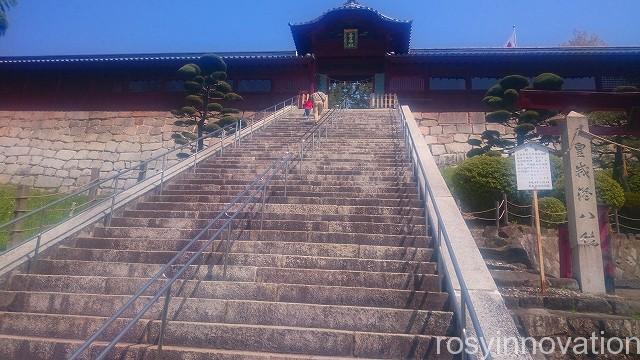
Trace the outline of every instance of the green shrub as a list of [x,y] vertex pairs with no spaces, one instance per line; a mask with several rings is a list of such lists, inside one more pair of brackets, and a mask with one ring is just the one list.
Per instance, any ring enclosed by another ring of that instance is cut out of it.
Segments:
[[496,84],[489,88],[486,94],[486,96],[501,97],[504,93],[505,90],[498,84]]
[[487,122],[492,123],[500,123],[505,122],[511,118],[512,117],[512,113],[506,110],[499,110],[497,111],[491,112],[487,114],[486,114],[485,118]]
[[562,86],[563,86],[564,82],[563,78],[555,74],[551,73],[544,73],[537,76],[533,79],[533,88],[536,90],[561,90]]
[[631,191],[634,192],[640,192],[640,173],[633,173],[628,177],[627,182]]
[[515,178],[513,161],[507,158],[480,155],[468,159],[458,166],[452,176],[452,182],[457,196],[468,209],[473,210],[482,210],[493,207],[496,200],[502,199],[502,193],[512,194],[515,190]]
[[[596,170],[595,175],[596,195],[599,204],[619,209],[625,204],[625,195],[622,186],[609,175],[606,170]],[[554,197],[561,199],[565,199],[565,191],[564,176],[559,176],[554,183]]]
[[625,195],[625,201],[624,205],[620,211],[624,216],[632,218],[640,218],[640,192],[626,192]]
[[455,195],[455,188],[453,182],[453,177],[456,171],[457,171],[457,167],[456,167],[450,166],[452,167],[446,167],[442,169],[441,168],[441,173],[451,193]]
[[527,77],[519,75],[510,75],[503,78],[499,81],[500,86],[505,90],[510,89],[520,90],[524,88],[529,86],[529,80]]
[[485,96],[482,101],[488,106],[494,109],[499,109],[503,105],[501,97],[493,96]]
[[539,210],[540,212],[541,224],[546,227],[556,227],[560,223],[564,222],[567,217],[567,212],[564,203],[556,198],[550,197],[544,197],[539,199]]
[[609,207],[619,209],[625,204],[625,195],[622,186],[603,170],[595,171],[596,194],[597,194],[598,203],[609,206]]

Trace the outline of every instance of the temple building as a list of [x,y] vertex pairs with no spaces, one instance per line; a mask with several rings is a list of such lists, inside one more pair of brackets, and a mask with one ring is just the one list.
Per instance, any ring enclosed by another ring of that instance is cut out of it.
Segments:
[[[237,106],[247,110],[256,110],[303,92],[328,91],[333,82],[368,84],[362,88],[378,94],[389,93],[397,94],[401,102],[410,105],[416,111],[480,111],[484,109],[480,101],[486,89],[507,74],[519,74],[532,77],[543,72],[554,72],[565,78],[565,90],[611,90],[617,86],[640,82],[640,47],[616,47],[478,48],[416,49],[411,47],[412,22],[389,17],[354,0],[350,0],[310,21],[288,24],[296,47],[290,51],[217,53],[228,63],[231,84],[246,100]],[[176,76],[176,70],[183,64],[197,60],[201,53],[179,53],[175,54],[145,54],[72,56],[0,57],[0,110],[78,111],[83,110],[122,111],[162,111],[174,108],[181,102],[182,87]]]

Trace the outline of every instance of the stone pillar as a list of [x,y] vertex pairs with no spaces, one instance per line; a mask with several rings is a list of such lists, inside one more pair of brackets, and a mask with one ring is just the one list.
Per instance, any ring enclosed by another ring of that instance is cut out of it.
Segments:
[[583,292],[594,294],[605,294],[604,272],[601,248],[594,174],[592,159],[592,150],[591,139],[582,134],[579,129],[589,130],[587,118],[583,115],[572,111],[563,123],[562,141],[565,152],[563,157],[569,234],[572,252],[572,259],[573,273],[579,282]]

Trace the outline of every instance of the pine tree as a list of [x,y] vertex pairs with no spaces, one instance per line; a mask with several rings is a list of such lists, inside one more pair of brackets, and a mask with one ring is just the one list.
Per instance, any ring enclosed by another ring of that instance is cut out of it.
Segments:
[[510,75],[503,78],[488,90],[482,102],[494,110],[486,115],[486,122],[491,123],[498,123],[514,129],[515,139],[504,139],[499,132],[494,130],[487,130],[481,135],[481,139],[470,139],[468,143],[475,147],[466,154],[471,157],[491,152],[508,150],[516,146],[535,139],[543,144],[548,144],[554,141],[554,137],[546,136],[539,137],[535,132],[537,126],[549,125],[550,119],[558,113],[550,110],[529,110],[519,108],[518,104],[519,92],[524,89],[545,90],[561,90],[564,80],[560,77],[551,73],[543,73],[534,78],[530,84],[529,78],[519,75]]
[[17,0],[0,0],[0,35],[4,35],[9,25],[8,19],[6,15],[9,9],[17,4]]
[[185,96],[184,100],[185,106],[172,112],[176,117],[188,120],[179,120],[174,123],[178,126],[197,129],[196,133],[185,131],[175,133],[172,137],[177,144],[183,145],[198,138],[197,151],[201,151],[204,147],[203,135],[216,131],[222,127],[240,120],[238,116],[239,110],[223,107],[222,102],[242,100],[241,96],[233,92],[230,84],[226,82],[227,76],[227,66],[223,59],[217,55],[209,54],[201,57],[196,65],[192,63],[185,65],[178,70],[179,77],[184,80]]

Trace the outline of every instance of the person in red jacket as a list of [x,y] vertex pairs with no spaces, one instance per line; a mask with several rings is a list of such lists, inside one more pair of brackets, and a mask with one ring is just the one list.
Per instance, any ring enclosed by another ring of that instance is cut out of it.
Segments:
[[303,106],[305,115],[307,118],[308,119],[311,114],[312,109],[313,111],[314,104],[312,99],[310,98],[304,102]]

